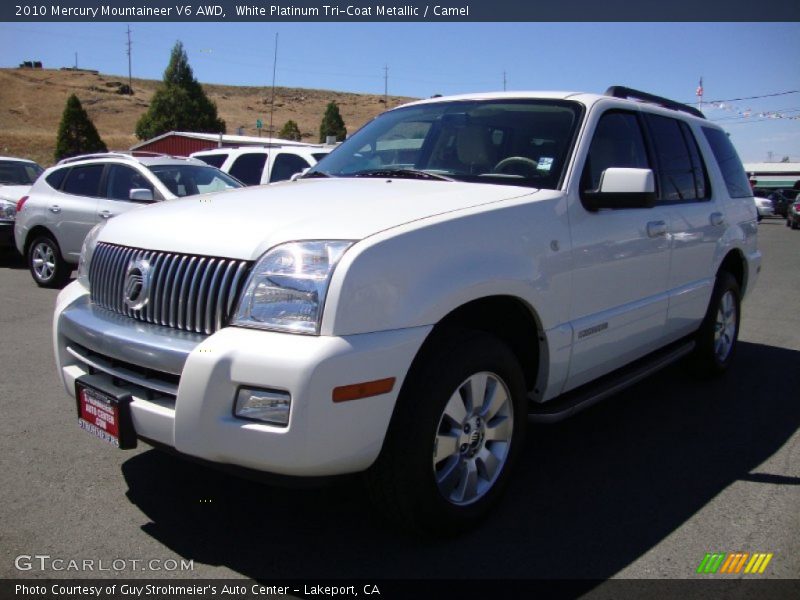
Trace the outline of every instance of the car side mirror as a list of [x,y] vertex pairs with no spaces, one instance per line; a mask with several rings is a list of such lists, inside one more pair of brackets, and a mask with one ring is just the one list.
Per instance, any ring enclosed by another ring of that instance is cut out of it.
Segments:
[[143,188],[134,188],[129,191],[129,200],[136,202],[150,203],[155,201],[153,191],[149,189]]
[[581,199],[584,206],[587,210],[594,211],[604,208],[616,209],[627,208],[652,208],[657,200],[653,170],[649,169],[610,167],[602,172],[598,190],[586,190],[581,193]]

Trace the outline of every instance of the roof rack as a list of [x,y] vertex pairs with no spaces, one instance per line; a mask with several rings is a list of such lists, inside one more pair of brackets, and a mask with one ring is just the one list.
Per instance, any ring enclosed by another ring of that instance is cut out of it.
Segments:
[[126,152],[114,151],[102,153],[93,153],[74,156],[60,160],[57,164],[60,165],[84,160],[104,158],[113,158],[134,160],[138,157],[165,158],[184,159],[189,157],[177,157],[164,153],[152,152],[135,150]]
[[676,101],[623,86],[611,86],[606,91],[604,95],[619,98],[637,100],[654,104],[670,109],[685,112],[694,116],[705,119],[705,115],[698,109]]

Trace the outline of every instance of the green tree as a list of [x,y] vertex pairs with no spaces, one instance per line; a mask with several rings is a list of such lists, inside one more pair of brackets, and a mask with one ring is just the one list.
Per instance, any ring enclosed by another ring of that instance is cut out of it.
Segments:
[[320,129],[320,142],[325,142],[328,136],[335,136],[338,141],[342,141],[346,138],[347,132],[337,104],[331,101],[327,106],[326,110],[321,122]]
[[82,154],[96,152],[108,152],[107,147],[100,137],[96,128],[81,104],[77,96],[73,93],[67,100],[58,130],[55,152],[55,159],[57,160]]
[[297,123],[292,120],[288,120],[283,126],[279,132],[278,137],[282,139],[296,141],[301,141],[302,136]]
[[136,134],[139,139],[148,139],[170,131],[190,131],[204,133],[224,133],[226,129],[225,122],[218,117],[216,104],[207,97],[203,89],[194,76],[182,44],[179,40],[173,48],[169,63],[164,73],[163,82],[154,94],[148,110],[139,120],[136,126]]

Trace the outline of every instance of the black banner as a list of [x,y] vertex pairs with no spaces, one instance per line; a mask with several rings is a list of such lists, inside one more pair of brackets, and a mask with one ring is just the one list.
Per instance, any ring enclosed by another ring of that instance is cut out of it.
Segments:
[[689,22],[706,21],[800,21],[800,2],[785,0],[705,0],[699,3],[693,0],[649,1],[632,2],[628,0],[570,0],[566,1],[538,0],[403,0],[384,2],[380,0],[345,0],[338,2],[331,0],[211,0],[207,3],[183,0],[55,0],[50,2],[18,0],[0,5],[0,20],[24,22],[95,21],[122,22],[149,21],[178,22],[183,21],[206,22],[242,21],[259,22],[531,22],[566,21],[622,22],[651,21]]

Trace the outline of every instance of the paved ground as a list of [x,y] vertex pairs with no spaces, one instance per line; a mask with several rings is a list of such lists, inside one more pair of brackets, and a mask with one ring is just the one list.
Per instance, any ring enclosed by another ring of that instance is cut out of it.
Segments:
[[[51,350],[51,318],[56,292],[36,288],[25,269],[16,261],[0,258],[0,577],[38,576],[211,577],[307,578],[356,577],[364,579],[421,577],[564,578],[691,578],[706,552],[774,552],[765,577],[800,579],[800,235],[775,219],[760,226],[764,263],[760,283],[745,305],[740,346],[734,369],[723,379],[698,384],[677,365],[566,422],[552,426],[531,426],[524,460],[499,511],[480,530],[456,540],[422,543],[386,527],[357,486],[347,482],[314,491],[276,489],[198,467],[142,446],[137,451],[119,452],[82,432],[75,423],[74,405],[57,380]],[[61,559],[126,560],[124,570],[99,572],[16,570],[15,556],[39,554]],[[162,571],[144,571],[132,560],[159,560]],[[174,571],[171,561],[193,560],[193,573]]]

